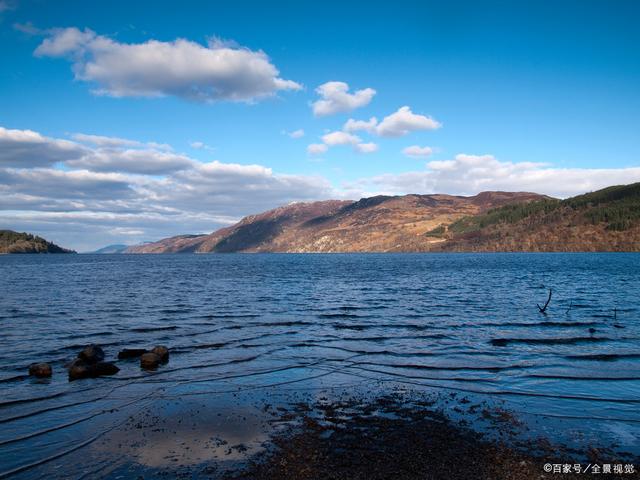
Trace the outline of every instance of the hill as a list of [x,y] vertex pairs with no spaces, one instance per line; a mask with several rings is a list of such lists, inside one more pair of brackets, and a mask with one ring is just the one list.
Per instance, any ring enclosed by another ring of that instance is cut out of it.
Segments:
[[429,234],[444,240],[437,249],[447,251],[640,251],[640,182],[631,185],[615,186],[563,200],[547,199],[521,204],[511,204],[490,210],[480,215],[464,217],[448,225],[444,224]]
[[295,203],[244,218],[235,225],[218,230],[208,235],[185,235],[128,248],[126,253],[247,252],[414,252],[429,251],[446,240],[440,236],[427,234],[443,225],[448,225],[464,217],[478,215],[495,208],[514,203],[526,203],[549,198],[534,193],[484,192],[475,196],[467,197],[438,194],[432,195],[378,196],[354,201],[332,200],[308,203]]
[[9,230],[0,230],[0,254],[18,254],[41,253],[75,253],[74,251],[63,248],[40,237],[25,233],[21,233]]
[[112,244],[114,245],[109,245],[89,253],[98,254],[110,254],[123,253],[128,247],[128,245],[120,244]]

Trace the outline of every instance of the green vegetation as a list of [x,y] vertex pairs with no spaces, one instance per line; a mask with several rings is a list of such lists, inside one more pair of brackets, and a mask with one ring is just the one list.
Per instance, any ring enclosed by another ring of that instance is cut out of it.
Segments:
[[425,233],[425,236],[436,237],[440,238],[443,237],[446,232],[446,226],[444,225],[439,225],[439,226]]
[[525,219],[535,220],[544,224],[551,223],[558,219],[558,215],[554,215],[555,211],[559,213],[567,210],[575,212],[583,211],[582,218],[587,222],[594,225],[604,223],[607,230],[616,231],[628,230],[640,221],[640,183],[630,185],[609,187],[601,190],[563,200],[548,199],[526,203],[508,205],[490,210],[483,215],[463,217],[449,226],[449,231],[456,235],[476,232],[492,225],[507,224],[514,224]]
[[633,185],[611,187],[589,194],[576,197],[566,200],[567,204],[575,209],[582,208],[586,206],[591,207],[585,214],[588,221],[593,224],[603,223],[607,223],[606,230],[623,231],[630,228],[640,220],[640,184],[631,184]]
[[0,230],[0,253],[74,253],[73,251],[62,248],[40,237],[25,233],[21,233],[9,230]]
[[561,205],[561,201],[552,199],[524,203],[512,204],[489,210],[483,215],[463,217],[450,225],[449,229],[452,233],[457,234],[467,233],[477,231],[489,226],[502,223],[507,223],[511,224],[536,214],[543,213],[547,214],[553,212]]

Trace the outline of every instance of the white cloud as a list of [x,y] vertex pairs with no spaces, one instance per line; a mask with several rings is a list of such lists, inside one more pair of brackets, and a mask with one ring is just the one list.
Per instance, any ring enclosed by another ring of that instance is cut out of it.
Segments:
[[[68,247],[87,250],[124,240],[131,243],[185,233],[209,232],[236,221],[241,217],[295,201],[308,201],[332,198],[357,198],[374,194],[443,193],[470,195],[486,190],[529,191],[564,197],[612,185],[640,181],[640,167],[613,169],[564,169],[541,163],[501,161],[490,155],[461,154],[452,159],[429,162],[425,170],[363,178],[336,191],[324,177],[280,174],[261,164],[200,163],[184,155],[149,148],[147,143],[139,142],[140,148],[95,145],[91,147],[43,136],[37,132],[1,129],[0,134],[0,159],[11,158],[10,162],[0,162],[0,224],[16,229],[37,233]],[[346,144],[363,153],[374,151],[378,146],[351,139]],[[325,142],[308,146],[310,154],[325,153],[329,147]],[[45,168],[55,163],[53,159],[65,162],[66,169]],[[46,162],[32,162],[43,152],[50,159]],[[70,159],[66,148],[80,152]]]
[[144,97],[175,96],[193,101],[208,102],[222,100],[247,102],[274,95],[280,90],[300,90],[301,85],[293,81],[280,78],[278,69],[272,64],[265,53],[213,40],[206,46],[184,39],[167,42],[152,40],[136,44],[121,43],[87,29],[82,30],[72,27],[52,30],[34,52],[36,56],[64,57],[71,61],[76,79],[97,84],[95,93],[117,97],[139,96]]
[[297,130],[290,132],[286,132],[287,135],[291,138],[296,139],[301,138],[305,135],[305,131],[302,129],[297,129]]
[[76,141],[101,147],[113,148],[128,147],[141,147],[154,149],[171,151],[172,147],[168,144],[155,142],[145,142],[117,137],[95,135],[80,133],[74,133],[71,137]]
[[[65,199],[78,202],[95,202],[99,200],[111,200],[131,198],[134,192],[133,187],[136,183],[136,179],[117,173],[97,173],[84,170],[66,171],[48,168],[24,169],[9,169],[0,170],[0,190],[3,194],[3,199],[0,203],[0,209],[6,209],[4,195],[14,194],[16,193],[35,198]],[[67,208],[74,208],[70,204]]]
[[191,148],[199,150],[206,150],[211,151],[215,150],[215,148],[203,142],[199,141],[194,141],[189,144]]
[[324,144],[315,143],[307,146],[307,152],[311,155],[318,155],[326,153],[328,149],[328,146]]
[[344,124],[343,129],[344,131],[352,133],[356,131],[365,131],[371,134],[376,134],[377,117],[372,117],[367,121],[350,119]]
[[425,158],[431,155],[433,152],[432,148],[426,146],[422,147],[417,145],[412,145],[414,146],[409,146],[403,149],[402,152],[405,156],[412,158]]
[[606,187],[611,185],[626,184],[640,181],[640,167],[608,169],[555,168],[547,164],[528,162],[501,162],[491,155],[474,155],[460,154],[451,160],[429,162],[427,170],[393,174],[387,174],[360,180],[350,187],[372,192],[392,194],[417,193],[444,193],[464,195],[470,195],[489,190],[516,191],[526,191],[540,193],[563,198]]
[[[11,140],[22,139],[19,150],[11,149],[13,161],[0,163],[0,224],[10,227],[45,235],[63,245],[82,250],[91,250],[107,243],[115,243],[127,236],[127,242],[150,240],[187,232],[208,232],[237,221],[240,217],[292,202],[324,199],[338,196],[325,178],[315,176],[279,174],[260,164],[228,164],[220,162],[201,163],[181,154],[147,148],[145,143],[138,142],[143,148],[83,146],[70,142],[45,137],[35,132],[2,130]],[[54,149],[58,141],[69,143],[82,150],[80,156],[71,160],[64,156],[66,168],[31,168],[41,164],[27,161],[43,150],[42,144]],[[1,168],[4,164],[30,168]],[[7,149],[0,147],[0,154],[6,154]],[[101,136],[91,140],[101,141]],[[120,231],[120,238],[114,233]]]
[[336,131],[325,134],[321,137],[323,142],[328,146],[345,145],[353,145],[361,142],[360,137],[346,132],[340,131]]
[[66,165],[70,167],[105,172],[124,172],[137,174],[162,175],[174,171],[187,169],[194,166],[195,161],[184,155],[149,149],[128,149],[124,150],[114,149],[99,149],[79,159],[67,161]]
[[86,149],[79,144],[65,140],[53,139],[30,130],[19,130],[0,127],[0,166],[25,168],[50,166],[58,162],[62,162],[79,158],[87,153]]
[[321,137],[323,144],[313,144],[308,146],[308,152],[315,154],[325,153],[330,146],[351,145],[356,152],[361,153],[372,153],[377,151],[379,147],[374,143],[363,143],[361,138],[356,135],[342,131],[334,131],[326,134]]
[[72,139],[85,143],[90,143],[99,146],[110,147],[133,146],[140,146],[144,144],[138,141],[115,137],[104,136],[79,133],[72,134]]
[[[37,35],[41,34],[42,32],[39,28],[35,27],[32,22],[28,22],[24,23],[14,23],[13,26],[14,29],[23,33],[30,36]],[[1,6],[0,11],[1,13]]]
[[354,146],[355,149],[360,153],[365,153],[363,154],[372,153],[378,151],[379,147],[377,144],[373,143],[359,143]]
[[356,91],[353,93],[349,93],[349,86],[346,82],[332,81],[323,84],[316,88],[316,93],[322,98],[312,103],[312,109],[315,116],[325,116],[343,112],[347,112],[365,106],[370,103],[376,92],[373,88],[368,88]]
[[397,137],[407,135],[413,131],[424,130],[432,130],[440,128],[441,124],[432,118],[416,114],[412,112],[409,106],[403,106],[392,114],[384,118],[376,127],[376,134],[385,137]]

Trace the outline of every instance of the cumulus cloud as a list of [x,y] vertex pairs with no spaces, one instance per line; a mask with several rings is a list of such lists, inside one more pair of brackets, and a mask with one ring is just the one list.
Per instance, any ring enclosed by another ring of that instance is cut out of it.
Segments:
[[513,162],[501,161],[490,155],[477,155],[459,154],[454,159],[428,162],[426,170],[394,174],[388,174],[362,179],[349,187],[380,193],[396,194],[405,193],[446,193],[464,195],[470,195],[489,190],[516,191],[527,191],[545,194],[562,198],[618,184],[625,184],[640,181],[640,167],[609,169],[555,168],[547,164],[528,162]]
[[378,151],[379,147],[376,143],[359,143],[354,146],[357,152],[366,154],[369,153],[373,153],[377,151]]
[[346,132],[340,131],[335,131],[326,134],[321,137],[323,142],[328,146],[343,145],[352,145],[361,142],[361,139],[357,136]]
[[426,116],[413,113],[409,106],[403,106],[392,114],[384,118],[376,127],[376,134],[385,137],[397,137],[406,135],[414,131],[423,130],[432,130],[440,128],[441,124],[432,118]]
[[316,93],[322,98],[312,103],[312,109],[315,116],[326,116],[349,111],[368,105],[377,92],[373,88],[368,88],[356,91],[353,93],[349,93],[349,86],[346,82],[331,81],[323,84],[316,88]]
[[371,117],[368,121],[362,120],[349,119],[343,126],[343,131],[351,133],[358,131],[365,131],[369,134],[384,137],[397,137],[404,136],[414,131],[427,130],[432,130],[440,128],[441,124],[432,118],[426,116],[413,113],[409,106],[403,106],[393,113],[385,117],[379,123],[376,117]]
[[25,168],[50,166],[58,162],[73,160],[81,157],[87,153],[87,149],[76,143],[64,140],[49,138],[30,130],[7,129],[0,126],[0,166]]
[[274,95],[281,90],[298,90],[302,88],[299,83],[279,77],[279,72],[264,52],[251,50],[213,39],[206,46],[184,39],[177,39],[171,42],[152,40],[142,43],[121,43],[88,29],[83,30],[72,27],[52,30],[33,53],[39,57],[62,57],[72,62],[74,75],[78,80],[91,82],[97,86],[95,93],[117,97],[153,97],[174,96],[198,102],[211,102],[220,100],[249,102]]
[[405,156],[412,158],[426,158],[433,153],[433,149],[427,146],[422,147],[417,145],[412,145],[414,146],[409,146],[403,149],[402,152]]
[[366,154],[376,152],[379,148],[377,144],[373,143],[363,143],[361,138],[359,136],[343,131],[334,131],[326,134],[321,137],[323,144],[312,144],[307,147],[308,154],[318,154],[325,153],[330,146],[351,145],[355,152]]
[[356,131],[365,131],[371,134],[376,134],[377,118],[372,116],[368,121],[350,119],[344,124],[343,129],[344,131],[352,133]]
[[311,155],[318,155],[326,153],[328,149],[328,145],[321,143],[315,143],[307,146],[307,152]]

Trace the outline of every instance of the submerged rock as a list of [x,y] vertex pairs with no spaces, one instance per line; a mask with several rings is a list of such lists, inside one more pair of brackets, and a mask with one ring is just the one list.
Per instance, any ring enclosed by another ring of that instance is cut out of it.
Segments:
[[129,348],[121,350],[118,354],[118,359],[126,359],[137,358],[141,356],[145,353],[147,353],[147,349],[127,349]]
[[120,369],[114,363],[110,362],[99,362],[96,364],[91,366],[92,373],[96,376],[109,375],[113,375],[119,372]]
[[155,353],[151,352],[147,352],[140,357],[140,364],[142,368],[147,369],[154,369],[158,367],[162,361],[160,356]]
[[46,378],[52,376],[52,367],[47,363],[34,363],[29,366],[29,375],[34,376],[40,378]]
[[93,364],[89,364],[77,358],[69,367],[69,381],[86,378],[95,378],[100,376],[111,375],[118,373],[120,369],[117,366],[110,362],[98,362]]
[[159,358],[160,357],[161,362],[165,363],[168,362],[169,358],[169,351],[167,347],[165,346],[155,346],[151,351],[151,353],[157,354]]
[[82,360],[88,364],[94,364],[103,361],[105,357],[104,350],[103,352],[102,348],[96,345],[90,345],[86,347],[78,354],[78,358]]

